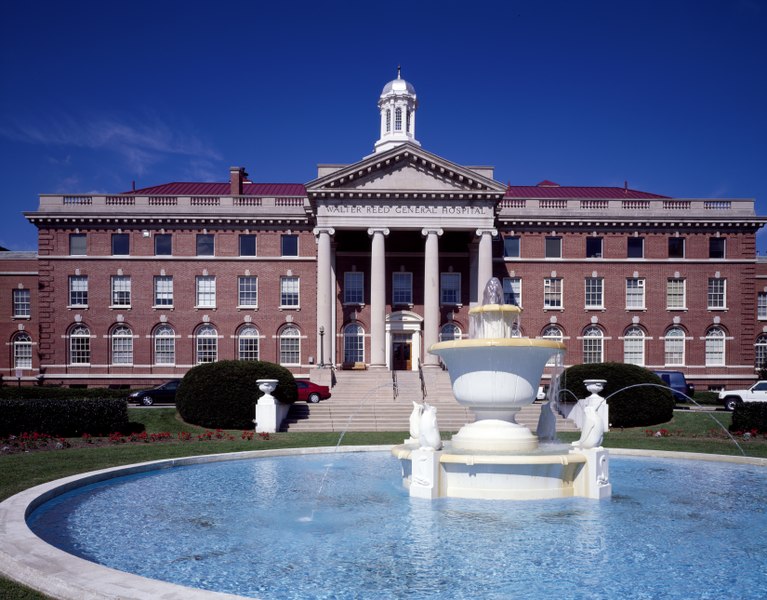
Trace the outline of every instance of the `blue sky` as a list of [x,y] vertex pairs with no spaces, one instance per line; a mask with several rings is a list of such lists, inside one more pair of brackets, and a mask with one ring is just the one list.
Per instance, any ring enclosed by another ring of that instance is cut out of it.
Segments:
[[[0,222],[0,245],[15,250],[36,249],[36,230],[20,213],[37,209],[39,193],[119,192],[171,181],[226,181],[229,165],[245,166],[254,181],[303,183],[315,178],[317,163],[351,163],[370,153],[378,136],[377,100],[384,83],[395,77],[397,64],[419,94],[416,136],[425,149],[461,164],[494,165],[497,180],[526,186],[548,178],[564,185],[617,185],[677,197],[756,198],[758,214],[767,215],[767,4],[760,0],[525,1],[485,2],[283,2],[166,0],[117,2],[6,0],[0,13],[0,146],[4,217]],[[767,233],[759,235],[759,251],[767,253]]]

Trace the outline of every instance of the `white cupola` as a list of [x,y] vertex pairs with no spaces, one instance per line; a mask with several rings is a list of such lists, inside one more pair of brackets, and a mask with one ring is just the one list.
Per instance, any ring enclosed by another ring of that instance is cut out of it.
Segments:
[[380,138],[375,144],[375,152],[380,152],[388,150],[405,142],[409,142],[421,146],[415,138],[415,112],[418,106],[416,94],[413,85],[401,78],[400,67],[397,68],[397,78],[387,83],[384,87],[378,102],[380,113]]

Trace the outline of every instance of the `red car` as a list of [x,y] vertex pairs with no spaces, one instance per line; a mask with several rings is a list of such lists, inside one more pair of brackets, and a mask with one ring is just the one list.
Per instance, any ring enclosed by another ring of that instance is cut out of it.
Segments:
[[331,395],[329,387],[316,384],[310,381],[304,380],[296,380],[298,396],[298,401],[304,401],[313,403],[317,403],[321,400],[327,399],[331,397]]

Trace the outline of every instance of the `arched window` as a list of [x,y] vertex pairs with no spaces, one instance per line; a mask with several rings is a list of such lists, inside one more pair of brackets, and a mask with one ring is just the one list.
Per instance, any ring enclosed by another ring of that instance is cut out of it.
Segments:
[[670,366],[681,366],[685,364],[685,332],[681,327],[675,326],[667,330],[665,336],[664,345],[665,365]]
[[386,131],[387,133],[391,131],[391,110],[387,108],[386,113],[386,125],[385,123]]
[[218,333],[215,327],[209,324],[199,326],[196,332],[196,363],[199,364],[216,362],[218,358],[217,354],[218,348]]
[[259,360],[259,334],[258,329],[254,326],[249,324],[241,327],[238,333],[238,356],[239,360],[251,361],[255,361]]
[[279,335],[279,350],[280,364],[287,365],[300,365],[300,333],[297,327],[293,325],[287,325],[281,331]]
[[133,333],[130,327],[123,324],[119,324],[112,329],[111,338],[111,346],[112,364],[117,365],[129,365],[133,363]]
[[448,341],[461,339],[462,336],[460,328],[454,323],[447,323],[441,327],[439,335],[439,341]]
[[767,334],[762,334],[757,337],[755,344],[755,369],[758,370],[767,368]]
[[350,323],[345,326],[343,331],[344,339],[344,363],[364,363],[364,330],[362,326],[357,323]]
[[[564,336],[562,329],[556,325],[552,324],[545,327],[541,336],[544,339],[559,342],[563,342]],[[547,361],[546,366],[555,366],[562,363],[562,354],[556,354]]]
[[645,335],[644,330],[640,327],[635,325],[630,327],[625,331],[624,338],[624,363],[641,366],[645,366]]
[[26,332],[18,332],[13,339],[13,345],[14,367],[17,369],[32,369],[32,337]]
[[395,109],[395,131],[401,131],[402,129],[402,109],[399,107]]
[[587,364],[590,363],[599,363],[603,362],[604,346],[604,335],[602,330],[596,326],[590,326],[584,331],[583,338],[583,362]]
[[175,331],[170,325],[162,324],[155,328],[153,337],[154,341],[154,364],[159,365],[175,365]]
[[70,360],[70,364],[75,365],[83,365],[90,364],[91,355],[90,344],[90,331],[87,326],[81,324],[77,324],[70,329],[69,338]]
[[408,133],[412,133],[411,124],[411,111],[407,109],[406,114],[406,132]]
[[707,330],[705,342],[706,366],[721,366],[725,365],[725,333],[721,327],[715,326]]

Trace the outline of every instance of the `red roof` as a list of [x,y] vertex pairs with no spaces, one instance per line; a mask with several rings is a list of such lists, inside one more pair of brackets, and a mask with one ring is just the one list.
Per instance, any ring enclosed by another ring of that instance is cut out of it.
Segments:
[[636,199],[660,199],[669,197],[622,187],[598,187],[576,186],[562,186],[547,179],[534,186],[507,186],[505,198],[568,198],[613,199],[623,198]]
[[[173,182],[165,184],[130,191],[125,194],[148,196],[160,196],[164,195],[175,196],[229,196],[231,192],[230,183],[200,182]],[[262,196],[306,196],[306,190],[304,184],[258,183],[245,182],[243,186],[243,195]]]

